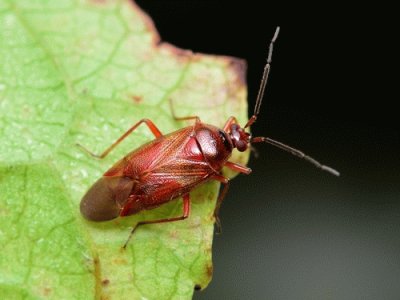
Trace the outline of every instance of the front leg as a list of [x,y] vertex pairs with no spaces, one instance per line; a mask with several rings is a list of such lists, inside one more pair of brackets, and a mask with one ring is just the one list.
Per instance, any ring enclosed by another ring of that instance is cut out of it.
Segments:
[[249,175],[252,171],[251,169],[245,166],[242,166],[242,165],[227,161],[224,166],[225,166],[234,171],[246,174],[247,175]]

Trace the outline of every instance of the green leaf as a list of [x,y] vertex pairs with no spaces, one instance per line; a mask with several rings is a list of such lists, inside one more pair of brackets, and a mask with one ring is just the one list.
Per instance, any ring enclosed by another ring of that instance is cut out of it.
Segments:
[[[199,115],[204,122],[222,126],[229,115],[235,115],[241,123],[246,119],[246,89],[244,81],[244,63],[234,58],[197,54],[179,49],[160,41],[151,21],[136,5],[128,1],[106,1],[40,0],[0,1],[0,299],[191,299],[195,284],[205,288],[212,277],[211,249],[213,234],[213,211],[219,187],[217,182],[209,182],[191,192],[192,212],[188,219],[180,222],[143,226],[134,235],[126,250],[121,249],[133,225],[140,220],[162,218],[180,215],[182,210],[181,200],[175,200],[154,210],[107,222],[97,223],[84,220],[79,211],[79,203],[86,190],[115,162],[127,153],[153,137],[145,126],[140,127],[108,156],[100,161],[87,156],[75,144],[80,143],[99,154],[132,125],[142,118],[150,118],[164,134],[188,125],[188,122],[176,122],[171,116],[168,101],[172,98],[177,115]],[[234,161],[246,163],[248,157],[247,153],[233,157]]]

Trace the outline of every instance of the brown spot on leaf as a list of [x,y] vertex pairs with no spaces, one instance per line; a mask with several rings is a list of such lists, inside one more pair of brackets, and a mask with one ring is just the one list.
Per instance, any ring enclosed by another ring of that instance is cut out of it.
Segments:
[[48,287],[44,287],[43,290],[43,295],[46,296],[46,297],[50,295],[52,290],[50,290],[52,289]]
[[128,264],[127,260],[122,258],[117,258],[113,260],[113,264],[114,263],[118,265],[124,265]]
[[143,101],[143,97],[139,95],[132,95],[131,97],[133,101],[137,104],[141,103]]
[[102,281],[102,285],[105,286],[107,286],[110,282],[110,280],[108,279],[103,279]]

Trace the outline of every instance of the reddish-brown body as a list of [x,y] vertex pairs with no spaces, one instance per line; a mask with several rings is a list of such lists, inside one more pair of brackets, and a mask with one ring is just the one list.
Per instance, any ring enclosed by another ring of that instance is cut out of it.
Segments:
[[[196,117],[194,125],[180,129],[167,135],[160,135],[155,139],[145,144],[128,154],[107,171],[92,187],[86,194],[81,203],[81,211],[89,219],[97,221],[104,221],[120,216],[126,216],[134,214],[142,210],[151,209],[183,195],[187,195],[193,188],[210,179],[215,179],[227,183],[227,179],[220,175],[221,170],[231,155],[234,146],[232,140],[226,132],[214,126],[203,123]],[[149,120],[145,120],[149,127],[154,126]],[[235,164],[229,162],[228,166],[235,169]],[[245,173],[251,173],[250,169],[244,167]],[[95,200],[96,205],[92,205]]]
[[[210,139],[207,143],[215,141],[212,136],[216,128],[213,126],[197,123],[193,126],[189,126],[164,136],[158,138],[142,146],[129,154],[103,175],[106,176],[116,176],[127,177],[134,181],[129,201],[125,206],[121,212],[120,216],[130,215],[142,210],[155,207],[185,194],[192,190],[196,186],[208,180],[211,176],[219,173],[225,162],[231,154],[231,151],[216,151],[210,154],[199,139],[199,135],[203,137],[206,133]],[[213,150],[217,148],[212,147]]]
[[272,47],[280,29],[277,28],[271,44],[253,115],[242,129],[234,116],[230,117],[222,129],[201,122],[199,118],[194,116],[190,117],[178,118],[172,113],[176,120],[194,120],[194,124],[164,136],[149,119],[143,119],[133,126],[113,144],[100,155],[95,157],[103,158],[117,145],[140,125],[145,123],[156,138],[140,147],[127,155],[106,172],[89,190],[82,199],[80,208],[83,215],[91,221],[104,221],[134,214],[142,210],[151,209],[182,196],[183,200],[183,215],[178,217],[172,217],[159,220],[141,221],[133,228],[132,233],[139,225],[177,221],[187,218],[190,212],[190,200],[189,193],[195,187],[209,180],[216,180],[225,185],[219,196],[214,213],[217,225],[219,229],[218,210],[227,191],[229,179],[222,176],[221,171],[224,166],[236,171],[247,174],[251,173],[251,169],[228,161],[234,148],[241,152],[245,151],[251,143],[266,142],[307,160],[316,166],[335,175],[340,175],[337,171],[318,162],[300,151],[279,142],[266,137],[252,137],[245,129],[253,124],[258,116],[269,72],[272,52]]
[[170,134],[158,138],[142,146],[129,154],[103,175],[107,177],[113,176],[126,177],[133,181],[133,185],[127,203],[120,203],[124,206],[121,212],[121,216],[131,215],[145,209],[153,208],[187,193],[197,185],[205,181],[214,173],[212,169],[205,160],[196,138],[196,126],[190,126],[179,130]]
[[208,180],[211,176],[219,173],[231,153],[232,148],[229,143],[227,151],[215,151],[216,147],[202,147],[201,140],[207,135],[208,143],[219,142],[213,139],[212,134],[218,129],[212,126],[196,122],[194,126],[188,126],[143,145],[129,154],[118,162],[103,175],[107,178],[114,177],[131,180],[132,184],[129,198],[120,200],[118,204],[121,208],[120,216],[125,216],[133,214],[145,209],[151,209],[189,192],[196,186]]

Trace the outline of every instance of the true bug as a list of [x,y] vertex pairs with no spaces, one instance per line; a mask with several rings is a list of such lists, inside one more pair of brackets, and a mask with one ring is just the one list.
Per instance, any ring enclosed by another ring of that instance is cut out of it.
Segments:
[[280,148],[308,161],[317,167],[334,175],[340,175],[337,171],[322,164],[300,151],[282,143],[266,137],[253,137],[245,129],[251,126],[256,120],[259,113],[270,69],[273,47],[279,32],[278,26],[269,46],[269,50],[260,86],[253,115],[242,129],[234,116],[229,118],[222,129],[209,124],[203,124],[198,116],[176,117],[171,104],[172,114],[176,120],[194,120],[194,124],[165,135],[148,119],[141,119],[100,155],[95,155],[84,149],[92,155],[99,158],[103,158],[142,123],[146,124],[156,138],[128,154],[107,171],[88,191],[81,200],[80,209],[83,216],[92,221],[105,221],[138,213],[139,211],[152,209],[172,200],[182,196],[183,200],[183,215],[159,220],[141,221],[133,228],[129,237],[124,246],[125,247],[136,228],[140,225],[178,221],[187,218],[190,212],[190,191],[197,186],[209,180],[216,180],[225,185],[219,195],[214,214],[218,231],[220,227],[218,216],[219,208],[229,186],[229,179],[222,175],[221,171],[224,166],[241,173],[250,174],[251,168],[228,161],[234,148],[243,153],[253,143],[265,142]]

